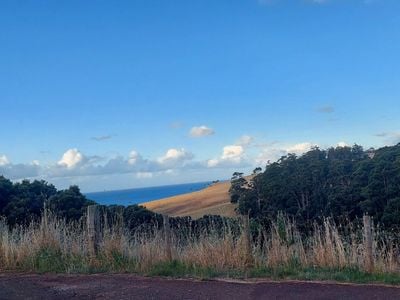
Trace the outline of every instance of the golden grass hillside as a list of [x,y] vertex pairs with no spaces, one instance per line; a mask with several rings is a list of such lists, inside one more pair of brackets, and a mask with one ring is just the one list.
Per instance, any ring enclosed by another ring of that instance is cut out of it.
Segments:
[[230,202],[229,192],[230,182],[219,182],[199,191],[190,193],[153,201],[141,204],[148,209],[158,213],[166,214],[172,216],[190,216],[193,218],[199,218],[205,215],[218,215],[230,217],[235,215],[235,205]]

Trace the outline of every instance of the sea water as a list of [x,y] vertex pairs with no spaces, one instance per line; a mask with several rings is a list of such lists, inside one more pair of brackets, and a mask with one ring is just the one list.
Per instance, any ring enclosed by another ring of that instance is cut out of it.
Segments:
[[129,205],[142,203],[183,194],[201,190],[207,187],[212,182],[201,182],[199,183],[193,183],[173,185],[151,187],[130,189],[110,191],[99,192],[89,193],[85,194],[88,199],[93,200],[100,204],[105,205],[122,205],[127,206]]

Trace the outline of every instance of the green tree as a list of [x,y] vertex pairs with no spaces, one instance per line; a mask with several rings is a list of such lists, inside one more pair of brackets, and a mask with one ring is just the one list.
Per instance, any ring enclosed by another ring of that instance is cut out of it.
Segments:
[[36,180],[32,182],[28,180],[23,180],[22,182],[13,184],[13,191],[6,206],[4,208],[2,212],[7,218],[10,225],[19,224],[27,224],[33,219],[40,217],[42,211],[46,200],[56,193],[56,188],[52,185],[42,180],[40,181]]
[[85,212],[86,206],[96,204],[95,202],[87,199],[80,191],[79,186],[72,186],[68,189],[64,190],[58,192],[49,199],[48,204],[49,209],[61,217],[65,218],[68,220],[77,220],[82,217]]
[[11,196],[13,192],[13,185],[11,181],[2,176],[0,176],[0,216],[3,212],[3,209],[7,206],[10,200]]

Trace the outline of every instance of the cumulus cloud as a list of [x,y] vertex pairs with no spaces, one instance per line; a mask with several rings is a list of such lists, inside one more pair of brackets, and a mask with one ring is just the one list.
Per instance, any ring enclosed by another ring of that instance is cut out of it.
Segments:
[[208,136],[215,134],[215,132],[213,129],[203,125],[201,126],[196,126],[191,128],[189,135],[192,137],[197,138],[201,137]]
[[255,160],[258,165],[263,165],[269,162],[273,162],[277,160],[281,157],[290,153],[292,154],[301,155],[318,145],[310,142],[304,142],[290,145],[286,145],[278,143],[267,144],[261,151],[258,155]]
[[149,173],[163,172],[169,169],[174,169],[185,168],[188,162],[193,158],[193,154],[183,149],[177,149],[173,148],[166,151],[164,155],[156,159],[146,159],[137,151],[133,150],[125,157],[121,155],[107,159],[96,157],[98,156],[87,156],[76,149],[71,149],[65,152],[61,160],[55,165],[50,166],[46,168],[42,168],[44,175],[50,177],[65,177],[88,176],[134,173],[142,178],[149,178]]
[[204,167],[201,162],[190,162],[194,157],[192,153],[182,148],[174,148],[168,149],[164,155],[155,159],[145,159],[136,150],[132,150],[127,156],[118,155],[108,159],[97,156],[89,156],[84,154],[76,148],[66,150],[58,162],[46,165],[40,165],[38,160],[28,164],[11,164],[5,155],[0,155],[0,173],[9,178],[15,179],[39,177],[47,179],[50,178],[78,178],[88,176],[97,176],[134,173],[139,178],[150,178],[154,174],[163,173],[170,174],[175,171],[186,168],[197,168]]
[[266,147],[261,150],[261,151],[256,158],[255,161],[257,165],[264,165],[270,162],[272,162],[287,154],[287,152],[283,149],[281,149],[273,147]]
[[137,151],[133,150],[129,153],[128,163],[131,165],[134,165],[142,161],[142,157]]
[[40,173],[40,169],[39,162],[35,160],[31,163],[27,164],[14,164],[10,162],[6,155],[0,155],[0,175],[2,175],[10,179],[18,179],[35,177],[39,175]]
[[337,143],[337,147],[343,147],[341,148],[349,147],[349,145],[345,142],[342,141]]
[[244,152],[243,146],[237,145],[228,145],[223,148],[223,153],[221,157],[221,159],[230,160],[237,160],[241,158]]
[[0,158],[0,166],[4,166],[9,164],[10,163],[8,159],[5,155],[1,155]]
[[46,179],[68,178],[69,180],[91,176],[97,176],[129,174],[133,174],[139,179],[147,179],[158,176],[160,174],[177,174],[182,171],[194,170],[195,172],[209,168],[228,169],[243,169],[258,166],[266,163],[268,160],[273,161],[288,153],[293,153],[300,154],[310,149],[314,144],[308,142],[296,144],[280,144],[278,143],[266,144],[257,148],[252,144],[253,138],[249,136],[243,136],[236,141],[238,142],[223,147],[219,156],[212,158],[198,161],[194,160],[194,155],[190,152],[183,148],[170,148],[161,157],[148,159],[143,157],[138,151],[134,150],[130,151],[127,155],[119,155],[108,158],[87,155],[75,148],[67,149],[58,162],[46,165],[42,165],[37,161],[27,164],[19,164],[17,165],[10,163],[5,155],[0,155],[0,173],[12,179],[29,178],[39,177]]
[[247,135],[243,135],[237,139],[235,143],[231,145],[227,145],[223,147],[221,156],[218,158],[213,158],[206,161],[206,165],[208,168],[221,167],[243,167],[252,165],[251,160],[245,152],[252,149],[251,148],[257,147],[257,145],[254,145],[254,137]]
[[310,150],[311,150],[311,148],[316,146],[318,145],[309,142],[306,142],[302,143],[296,144],[286,149],[287,154],[288,153],[292,153],[298,155],[300,155]]
[[222,155],[217,159],[209,159],[207,162],[207,167],[211,168],[216,167],[221,167],[225,166],[225,167],[229,166],[238,165],[243,162],[244,162],[245,155],[245,151],[243,146],[239,145],[228,145],[222,148]]
[[218,166],[218,165],[220,161],[217,159],[210,159],[207,161],[207,165],[210,169],[211,168]]
[[36,177],[40,175],[40,166],[37,165],[32,163],[33,164],[17,164],[7,163],[9,164],[0,165],[0,175],[2,175],[6,177],[7,178],[15,180],[26,178],[31,178]]
[[183,149],[177,149],[173,148],[168,150],[167,151],[162,157],[158,158],[158,162],[163,165],[167,165],[171,166],[182,163],[193,158],[193,154],[189,152],[182,148]]
[[65,152],[62,157],[60,161],[59,159],[58,165],[63,166],[64,166],[70,169],[74,168],[80,164],[84,162],[85,158],[84,156],[78,149],[74,148],[72,149],[70,149]]
[[253,143],[254,139],[252,136],[246,135],[241,136],[238,140],[237,139],[236,145],[244,146],[248,146]]

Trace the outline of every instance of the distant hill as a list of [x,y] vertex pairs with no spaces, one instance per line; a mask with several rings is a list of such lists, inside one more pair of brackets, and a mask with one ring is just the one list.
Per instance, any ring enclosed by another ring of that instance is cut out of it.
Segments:
[[152,211],[173,216],[190,216],[193,218],[199,218],[205,215],[218,215],[231,217],[236,215],[235,211],[236,205],[231,203],[229,194],[230,182],[218,182],[200,191],[190,193],[167,198],[140,204]]

